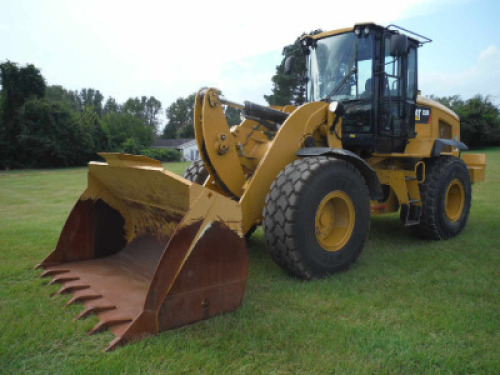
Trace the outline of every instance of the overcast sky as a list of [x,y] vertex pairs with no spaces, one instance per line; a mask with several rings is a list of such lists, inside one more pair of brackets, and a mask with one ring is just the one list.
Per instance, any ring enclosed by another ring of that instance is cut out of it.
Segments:
[[395,23],[427,36],[435,41],[420,49],[419,87],[424,94],[448,95],[459,94],[466,98],[475,94],[492,95],[495,102],[500,104],[500,0],[477,0],[301,1],[206,1],[74,1],[20,1],[0,0],[0,61],[9,60],[20,64],[33,63],[41,70],[49,85],[57,84],[73,90],[88,87],[99,89],[105,96],[114,96],[120,103],[132,96],[153,95],[166,107],[178,97],[186,96],[203,86],[212,86],[221,89],[227,98],[237,101],[250,100],[264,104],[263,94],[270,94],[272,76],[282,57],[281,50],[303,32],[320,28],[328,30],[349,26],[359,22],[372,21],[385,25]]

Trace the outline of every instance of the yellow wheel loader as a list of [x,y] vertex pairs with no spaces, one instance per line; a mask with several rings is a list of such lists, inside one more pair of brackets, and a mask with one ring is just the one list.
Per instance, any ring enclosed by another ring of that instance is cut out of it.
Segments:
[[[485,179],[485,155],[461,153],[468,147],[460,141],[460,121],[455,113],[438,103],[420,96],[417,90],[417,49],[429,39],[396,26],[383,27],[373,24],[358,24],[353,27],[304,37],[301,41],[307,64],[307,102],[301,106],[267,107],[248,102],[238,104],[223,98],[215,88],[204,89],[195,96],[194,128],[201,159],[190,166],[183,179],[164,169],[159,162],[141,156],[107,153],[101,154],[106,161],[89,163],[88,186],[71,212],[55,249],[39,266],[62,287],[59,292],[73,294],[68,303],[81,302],[85,308],[78,317],[95,314],[100,321],[90,333],[109,328],[116,336],[106,349],[156,333],[237,309],[242,303],[248,271],[248,260],[245,238],[258,224],[263,226],[266,246],[275,262],[291,275],[301,279],[314,280],[348,268],[359,256],[369,232],[370,216],[399,211],[401,224],[415,228],[423,237],[438,240],[451,238],[464,230],[471,206],[471,184]],[[227,105],[240,109],[244,117],[240,125],[229,127],[223,114]],[[284,68],[289,70],[293,62],[289,57]]]

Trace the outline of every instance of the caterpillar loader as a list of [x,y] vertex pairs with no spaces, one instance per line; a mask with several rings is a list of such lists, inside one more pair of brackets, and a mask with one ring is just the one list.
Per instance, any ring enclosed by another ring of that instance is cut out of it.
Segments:
[[[188,168],[183,179],[164,169],[159,162],[142,156],[108,153],[101,154],[106,161],[89,163],[88,186],[70,213],[54,251],[39,264],[54,283],[63,284],[59,293],[72,293],[68,305],[79,301],[85,307],[77,319],[94,313],[100,321],[89,333],[110,329],[116,337],[106,349],[156,333],[237,309],[242,303],[248,271],[248,260],[245,238],[257,225],[262,225],[267,248],[275,262],[294,277],[311,281],[348,268],[358,257],[368,236],[371,216],[399,211],[401,224],[412,227],[425,238],[441,240],[458,235],[466,224],[471,206],[471,184],[485,179],[485,155],[462,153],[467,147],[461,142],[459,117],[443,105],[419,95],[417,88],[417,51],[429,39],[393,25],[385,27],[369,23],[339,30],[304,36],[301,40],[307,63],[307,101],[301,106],[266,107],[249,102],[239,104],[223,98],[217,89],[209,88],[197,92],[194,109],[194,128],[201,159]],[[224,112],[227,105],[240,109],[243,116],[240,125],[228,127]],[[293,58],[286,58],[285,70],[291,70]]]

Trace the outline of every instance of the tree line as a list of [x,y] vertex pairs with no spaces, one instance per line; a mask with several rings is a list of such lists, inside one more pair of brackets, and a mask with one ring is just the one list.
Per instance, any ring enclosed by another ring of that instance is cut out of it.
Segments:
[[82,165],[97,157],[96,153],[102,151],[138,153],[152,145],[160,124],[159,117],[162,105],[154,96],[130,98],[120,105],[112,96],[105,100],[103,95],[98,89],[86,88],[79,91],[70,91],[59,85],[48,86],[39,69],[30,63],[24,67],[8,61],[0,64],[0,82],[2,86],[0,93],[0,165],[1,169],[35,167],[58,167]]
[[[145,96],[130,98],[123,103],[119,103],[112,97],[105,98],[99,90],[88,88],[72,91],[58,85],[48,86],[39,69],[32,64],[23,66],[7,61],[0,64],[0,169],[78,166],[98,157],[96,152],[120,152],[145,155],[165,161],[179,160],[180,152],[168,149],[151,149],[156,137],[160,135],[165,138],[194,138],[193,119],[194,93],[185,98],[179,98],[164,110],[168,122],[160,134],[162,103],[153,96]],[[240,122],[239,111],[227,107],[226,114],[229,123],[233,125]]]

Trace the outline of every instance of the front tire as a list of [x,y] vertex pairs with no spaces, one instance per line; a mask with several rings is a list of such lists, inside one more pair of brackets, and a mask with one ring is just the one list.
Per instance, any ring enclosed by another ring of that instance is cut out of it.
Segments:
[[273,183],[265,201],[263,228],[265,241],[274,261],[290,274],[301,279],[311,280],[324,277],[335,272],[347,269],[360,255],[369,231],[370,221],[370,201],[368,189],[364,179],[358,170],[348,162],[329,157],[320,156],[300,159],[288,165],[277,177]]

